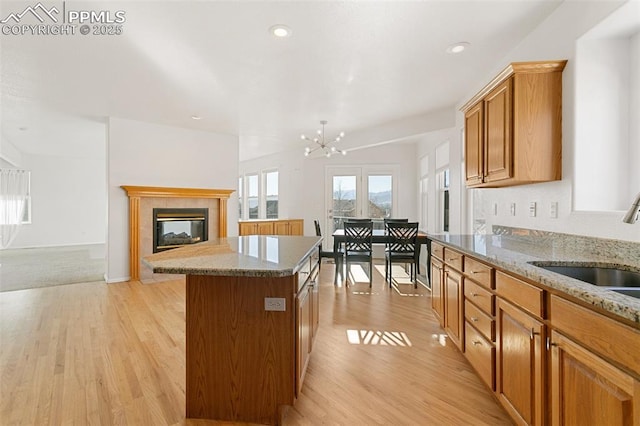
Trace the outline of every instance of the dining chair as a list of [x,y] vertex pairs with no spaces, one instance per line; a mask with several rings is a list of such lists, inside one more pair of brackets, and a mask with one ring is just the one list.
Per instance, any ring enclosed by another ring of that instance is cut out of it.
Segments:
[[[321,243],[318,248],[319,248],[319,268],[321,268],[322,260],[324,258],[329,258],[334,260],[336,264],[336,269],[340,266],[338,258],[332,250],[325,250],[323,247],[323,243]],[[319,220],[314,220],[314,224],[315,228],[316,236],[322,237],[322,235]]]
[[373,249],[372,245],[373,227],[373,222],[369,220],[366,222],[355,222],[349,221],[344,223],[345,243],[344,254],[346,269],[346,282],[348,283],[350,268],[350,262],[365,262],[369,263],[369,286],[372,287],[373,275]]
[[392,266],[393,262],[410,264],[410,278],[414,283],[414,287],[417,288],[416,257],[418,226],[418,222],[389,222],[386,226],[386,231],[388,238],[385,251],[385,279],[389,281],[390,288],[392,284]]
[[383,219],[385,226],[385,231],[386,229],[386,224],[389,223],[408,223],[410,219],[406,218],[385,218]]

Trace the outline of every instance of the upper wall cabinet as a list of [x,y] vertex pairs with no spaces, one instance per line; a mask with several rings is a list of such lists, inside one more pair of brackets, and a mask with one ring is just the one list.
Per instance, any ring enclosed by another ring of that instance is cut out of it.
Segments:
[[499,187],[541,182],[561,179],[561,163],[562,141],[561,127],[562,109],[562,73],[567,60],[512,63],[461,108],[465,115],[465,142],[466,184],[470,187]]

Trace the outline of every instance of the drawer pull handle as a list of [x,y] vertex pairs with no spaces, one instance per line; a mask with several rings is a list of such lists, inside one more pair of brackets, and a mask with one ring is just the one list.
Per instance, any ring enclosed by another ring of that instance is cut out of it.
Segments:
[[546,346],[547,351],[548,351],[552,348],[550,347],[558,347],[560,346],[559,343],[553,342],[552,343],[551,338],[547,337]]
[[473,345],[475,346],[482,345],[482,342],[480,341],[473,341]]
[[530,331],[530,339],[533,340],[534,338],[534,336],[541,334],[537,332],[534,332],[536,331],[532,328]]
[[481,296],[477,293],[471,293],[471,296],[474,297],[478,297]]
[[476,317],[471,317],[471,321],[473,322],[477,322],[480,320]]

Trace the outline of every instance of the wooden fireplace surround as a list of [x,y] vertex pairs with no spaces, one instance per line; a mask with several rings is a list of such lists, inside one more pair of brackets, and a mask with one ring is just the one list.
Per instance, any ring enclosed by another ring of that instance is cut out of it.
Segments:
[[219,200],[218,228],[219,237],[227,237],[227,201],[231,193],[235,190],[218,189],[181,188],[134,186],[124,185],[120,187],[126,191],[129,198],[129,254],[130,280],[138,280],[140,276],[139,241],[140,243],[140,200],[145,197],[160,198],[213,198]]

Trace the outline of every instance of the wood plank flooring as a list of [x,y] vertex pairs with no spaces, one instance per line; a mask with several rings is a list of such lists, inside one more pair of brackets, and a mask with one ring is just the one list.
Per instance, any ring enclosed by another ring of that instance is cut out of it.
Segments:
[[[190,425],[220,424],[207,421],[185,420],[185,303],[184,280],[148,284],[134,282],[114,284],[88,283],[0,293],[0,424],[51,425],[67,424]],[[421,286],[399,285],[399,291],[388,288],[379,272],[375,272],[373,288],[362,282],[346,287],[333,287],[333,265],[323,264],[320,277],[320,325],[301,396],[284,418],[284,425],[488,425],[512,424],[507,415],[480,381],[467,362],[445,337],[431,313],[429,292]]]

